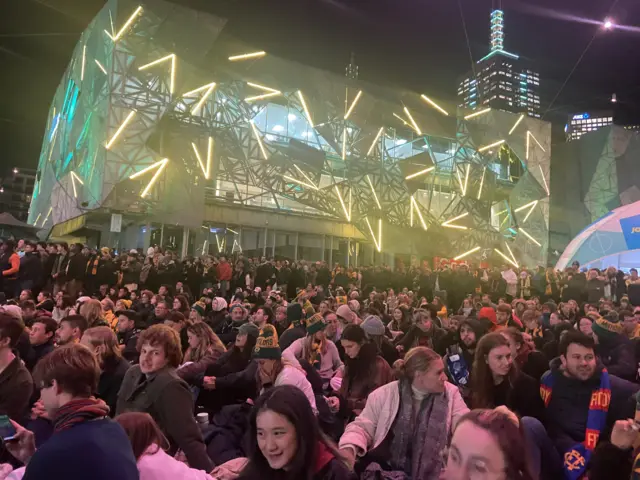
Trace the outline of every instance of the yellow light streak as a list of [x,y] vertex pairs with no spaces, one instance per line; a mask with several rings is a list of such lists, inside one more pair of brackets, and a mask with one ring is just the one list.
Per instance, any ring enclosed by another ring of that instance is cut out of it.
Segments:
[[190,97],[194,96],[200,92],[205,91],[201,98],[195,105],[191,110],[191,114],[195,115],[198,111],[204,104],[207,99],[212,93],[216,86],[216,81],[211,83],[207,84],[200,87],[184,94],[183,97]]
[[319,190],[319,188],[315,186],[315,184],[313,180],[297,165],[294,164],[294,166],[298,171],[309,183],[313,185],[316,190]]
[[371,190],[372,193],[378,208],[381,210],[382,210],[382,208],[380,202],[376,193],[372,182],[368,174],[366,177],[370,186]]
[[536,143],[540,148],[542,151],[546,153],[546,151],[539,141],[536,138],[531,132],[532,131],[527,131],[527,135],[531,137]]
[[527,131],[526,140],[526,153],[525,157],[527,161],[529,159],[530,143],[530,137]]
[[414,173],[409,175],[406,178],[405,176],[405,180],[410,180],[419,176],[427,173],[435,169],[435,166],[432,166]]
[[503,139],[501,140],[500,140],[491,144],[481,147],[478,150],[478,152],[482,152],[505,143],[505,140]]
[[522,223],[526,222],[526,221],[532,213],[538,203],[538,199],[534,201],[530,202],[514,210],[516,213],[521,211],[527,208],[530,208],[525,217],[522,221]]
[[548,196],[550,195],[550,191],[541,165],[539,163],[540,174],[541,172],[541,177],[543,181],[545,190]]
[[131,175],[130,175],[129,179],[135,179],[154,169],[158,168],[162,164],[168,162],[168,158],[165,158],[152,164],[137,172]]
[[491,108],[488,108],[481,110],[468,115],[463,118],[466,120],[468,120],[475,117],[482,115],[491,111]]
[[84,183],[74,172],[70,172],[70,174],[72,181],[72,185],[75,199],[76,198],[78,197],[77,192],[76,183],[74,182],[78,181],[81,185],[84,185]]
[[158,179],[165,168],[168,162],[168,158],[165,158],[155,164],[155,166],[158,166],[157,170],[146,187],[142,192],[140,196],[143,198],[147,196],[149,192]]
[[108,75],[107,71],[101,63],[96,59],[95,58],[95,62],[103,73],[106,75]]
[[509,132],[508,135],[511,135],[515,130],[520,123],[524,118],[524,116],[526,115],[522,114],[515,123]]
[[247,82],[247,85],[261,90],[273,93],[277,93],[279,94],[282,93],[278,90],[259,84],[258,84],[251,82]]
[[479,188],[478,193],[477,199],[480,200],[481,198],[484,180],[486,172],[486,167],[484,167]]
[[374,149],[378,141],[384,130],[384,127],[381,127],[378,132],[371,145],[367,153],[369,156]]
[[135,110],[131,110],[123,122],[118,128],[110,140],[105,144],[105,147],[108,151],[112,147],[117,139],[136,114]]
[[170,84],[169,89],[171,95],[174,91],[175,82],[176,64],[176,55],[173,53],[166,56],[153,61],[138,68],[140,71],[145,70],[160,63],[170,60],[171,64],[170,80]]
[[382,221],[380,218],[378,221],[378,239],[376,239],[376,237],[373,232],[373,230],[370,223],[368,218],[365,218],[367,224],[371,235],[375,245],[378,252],[382,252]]
[[404,111],[410,121],[411,125],[418,135],[422,135],[422,133],[420,129],[411,114],[407,107],[404,107]]
[[205,179],[210,179],[211,169],[213,150],[213,138],[210,136],[209,138],[208,136],[207,153],[206,170],[204,170]]
[[36,218],[36,219],[33,224],[35,226],[36,226],[41,216],[41,213],[39,213]]
[[312,128],[315,128],[313,122],[312,118],[310,114],[302,92],[298,89],[297,93],[306,116],[309,123]]
[[464,186],[463,191],[463,196],[466,196],[470,171],[470,164],[467,164]]
[[250,124],[256,138],[261,152],[265,160],[268,160],[268,156],[261,139],[260,134],[257,128],[253,122],[251,119]]
[[344,117],[345,121],[349,117],[356,105],[362,94],[362,90],[360,90],[354,99],[351,105],[348,109]]
[[516,260],[516,259],[512,251],[507,243],[505,243],[505,245],[513,261],[513,262],[516,266],[516,267],[518,266]]
[[[414,202],[410,201],[410,226],[413,227],[414,225],[414,210],[413,203]],[[410,199],[411,201],[413,197],[410,197]]]
[[456,225],[452,225],[451,223],[458,220],[463,218],[469,215],[469,214],[470,213],[466,212],[446,221],[442,223],[442,226],[450,228],[463,229],[465,230],[469,228],[465,226]]
[[527,232],[524,229],[520,228],[519,227],[519,231],[522,233],[530,240],[539,247],[541,247],[541,244]]
[[426,102],[446,116],[448,116],[449,115],[447,111],[446,111],[432,100],[428,97],[422,93],[421,98]]
[[51,215],[53,208],[54,207],[50,207],[50,208],[42,224],[42,226],[44,226],[49,218],[50,214]]
[[232,229],[227,227],[226,230],[236,235],[239,235],[238,232]]
[[83,81],[84,77],[85,68],[86,58],[86,45],[84,45],[83,48],[82,60],[81,67],[81,81]]
[[194,142],[192,142],[192,147],[194,151],[199,164],[204,174],[206,170],[206,169],[201,157],[198,149]]
[[260,100],[280,95],[280,93],[274,92],[270,92],[272,93],[267,93],[260,95],[248,97],[245,98],[244,101],[249,102],[257,101]]
[[346,150],[347,132],[347,128],[345,127],[343,131],[342,142],[342,160],[345,160],[346,156]]
[[136,10],[133,13],[128,19],[115,36],[111,37],[114,42],[118,41],[124,34],[131,25],[135,19],[143,10],[142,6],[138,6]]
[[456,168],[456,176],[459,183],[460,189],[462,196],[464,196],[464,189],[461,175],[460,174],[459,168]]
[[472,249],[468,251],[461,254],[454,258],[455,261],[461,260],[463,258],[476,252],[482,248],[479,246],[477,246]]
[[287,175],[283,175],[283,179],[284,178],[294,183],[311,188],[315,190],[319,190],[317,186],[302,181],[295,178]]
[[509,263],[513,265],[517,268],[518,268],[518,264],[511,259],[498,249],[494,247],[494,251],[500,255],[502,257]]
[[351,222],[351,188],[349,191],[350,202],[349,209],[347,209],[346,205],[338,187],[338,185],[334,185],[335,189],[341,205],[346,218],[348,222]]
[[258,58],[266,56],[266,52],[264,51],[257,51],[255,52],[247,53],[228,57],[228,60],[233,62],[234,61],[241,61],[251,59]]
[[427,229],[428,228],[421,212],[418,204],[413,195],[409,198],[411,198],[412,205],[412,209],[415,208],[415,210],[418,215],[418,217],[424,230],[426,231]]
[[400,116],[394,112],[393,115],[394,116],[403,122],[404,125],[411,127],[411,125],[404,119]]

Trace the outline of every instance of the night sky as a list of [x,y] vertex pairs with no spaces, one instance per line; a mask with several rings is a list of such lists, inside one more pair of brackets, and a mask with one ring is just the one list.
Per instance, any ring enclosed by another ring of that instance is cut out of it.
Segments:
[[[489,52],[489,18],[492,0],[175,0],[175,3],[201,8],[229,19],[227,32],[266,52],[318,67],[343,73],[351,51],[355,52],[361,80],[411,89],[452,105],[456,103],[457,79],[471,68],[470,50],[475,62]],[[546,118],[554,122],[556,131],[561,131],[569,112],[611,107],[610,94],[616,93],[619,101],[616,106],[618,118],[624,122],[640,122],[640,2],[636,0],[503,0],[505,15],[505,49],[533,62],[541,74],[543,113],[592,38],[596,37]],[[0,141],[2,146],[0,170],[15,166],[36,168],[46,116],[50,102],[81,32],[104,4],[101,0],[5,0],[1,3],[0,52],[2,92],[0,99]],[[639,26],[619,28],[611,32],[602,32],[598,24],[609,14],[620,25]],[[469,42],[465,38],[460,7],[466,24]]]

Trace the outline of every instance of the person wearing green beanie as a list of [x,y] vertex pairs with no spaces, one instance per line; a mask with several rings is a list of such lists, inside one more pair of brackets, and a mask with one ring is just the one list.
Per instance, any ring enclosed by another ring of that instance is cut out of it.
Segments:
[[303,311],[302,306],[298,303],[292,303],[287,307],[286,316],[289,327],[287,330],[282,333],[280,340],[280,345],[284,352],[292,343],[298,339],[305,337],[306,331],[303,320]]

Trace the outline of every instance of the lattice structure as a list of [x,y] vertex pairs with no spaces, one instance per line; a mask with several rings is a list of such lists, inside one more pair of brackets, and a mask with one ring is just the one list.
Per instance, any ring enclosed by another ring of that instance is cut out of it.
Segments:
[[356,225],[378,250],[431,253],[440,255],[477,257],[498,254],[511,263],[546,263],[548,223],[550,124],[503,111],[459,111],[457,118],[425,95],[392,91],[300,65],[242,47],[222,34],[224,20],[157,0],[141,4],[110,0],[84,33],[53,101],[39,165],[40,178],[30,212],[30,221],[46,228],[92,211],[123,212],[193,227],[202,225],[205,201],[323,216]]

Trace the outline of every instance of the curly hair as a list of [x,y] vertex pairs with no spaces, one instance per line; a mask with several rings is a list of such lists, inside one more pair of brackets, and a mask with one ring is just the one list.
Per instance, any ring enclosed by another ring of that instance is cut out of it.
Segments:
[[179,335],[173,328],[163,324],[156,324],[145,330],[140,335],[137,342],[137,351],[140,352],[144,344],[148,344],[151,346],[159,346],[163,348],[167,359],[168,365],[176,369],[182,362],[183,355],[182,354],[181,343]]

